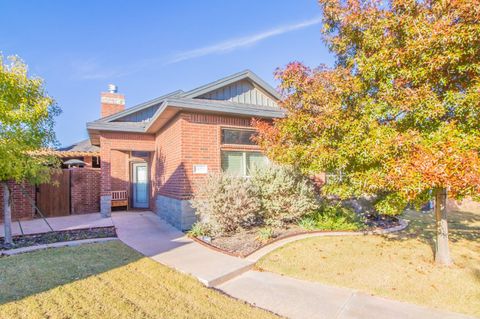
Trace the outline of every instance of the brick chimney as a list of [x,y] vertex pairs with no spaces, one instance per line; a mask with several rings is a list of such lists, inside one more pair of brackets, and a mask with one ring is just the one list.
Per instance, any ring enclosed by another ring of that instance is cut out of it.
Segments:
[[125,98],[123,94],[117,94],[117,85],[109,84],[108,88],[108,92],[101,92],[101,116],[102,118],[119,112],[125,110]]

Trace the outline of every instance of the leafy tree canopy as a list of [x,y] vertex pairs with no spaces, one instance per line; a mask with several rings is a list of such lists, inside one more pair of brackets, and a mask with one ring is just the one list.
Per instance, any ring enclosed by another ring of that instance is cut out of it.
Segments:
[[347,197],[369,194],[378,195],[377,210],[387,214],[398,214],[408,202],[419,204],[432,197],[431,190],[446,188],[450,196],[458,198],[480,194],[480,1],[432,1],[397,0],[393,1],[319,0],[323,14],[323,39],[337,59],[334,68],[320,67],[312,70],[297,61],[276,72],[284,98],[282,105],[287,111],[287,117],[276,121],[273,126],[257,121],[260,132],[259,141],[270,157],[279,162],[297,165],[306,173],[341,172],[339,178],[334,179],[323,188],[324,193]]
[[0,54],[0,181],[6,181],[11,180],[22,181],[26,180],[33,183],[47,182],[49,178],[49,167],[59,161],[51,156],[31,155],[37,150],[55,145],[56,141],[54,130],[54,117],[60,114],[60,110],[52,98],[48,96],[44,88],[42,79],[28,76],[27,67],[18,57],[10,57],[6,59]]

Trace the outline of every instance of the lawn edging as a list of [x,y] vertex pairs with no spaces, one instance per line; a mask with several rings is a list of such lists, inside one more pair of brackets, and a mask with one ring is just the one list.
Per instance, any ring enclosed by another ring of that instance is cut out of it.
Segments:
[[210,249],[230,256],[242,258],[255,263],[264,256],[276,249],[281,247],[289,243],[300,240],[313,237],[334,236],[344,236],[379,235],[397,232],[405,229],[408,225],[408,220],[398,218],[399,225],[384,229],[378,229],[366,231],[307,231],[302,233],[294,234],[273,240],[264,245],[247,255],[242,255],[233,253],[220,248],[195,237],[191,237],[194,241]]
[[342,232],[313,232],[295,235],[277,240],[279,241],[274,241],[264,246],[245,257],[248,261],[256,262],[264,256],[276,249],[281,247],[289,243],[300,240],[308,238],[316,237],[333,236],[344,236],[379,235],[391,233],[400,231],[408,227],[408,221],[403,219],[399,219],[399,225],[392,227],[384,229],[380,229],[368,231],[350,232],[346,231]]
[[15,255],[34,251],[46,249],[51,248],[56,248],[73,246],[77,246],[85,244],[97,243],[110,241],[115,240],[120,240],[116,237],[107,237],[103,238],[94,238],[78,240],[70,241],[59,242],[48,244],[44,244],[40,245],[23,247],[14,249],[6,250],[0,250],[0,256],[4,255],[7,256]]

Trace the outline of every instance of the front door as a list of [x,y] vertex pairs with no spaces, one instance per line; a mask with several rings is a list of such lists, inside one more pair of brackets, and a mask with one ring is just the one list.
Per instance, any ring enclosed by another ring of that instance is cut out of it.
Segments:
[[149,208],[148,185],[148,174],[147,163],[134,163],[133,166],[133,207],[138,208]]

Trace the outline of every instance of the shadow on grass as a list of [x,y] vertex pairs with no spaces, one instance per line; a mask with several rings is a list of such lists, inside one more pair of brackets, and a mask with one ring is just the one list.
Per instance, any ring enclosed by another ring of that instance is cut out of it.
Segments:
[[[435,219],[434,215],[432,211],[423,212],[411,210],[407,210],[401,217],[409,221],[409,226],[404,230],[400,232],[390,234],[385,236],[387,240],[395,240],[418,239],[428,244],[431,248],[433,253],[435,252],[435,240],[436,236]],[[448,220],[449,232],[449,239],[452,243],[461,240],[476,241],[480,241],[480,214],[476,213],[460,211],[449,212]]]
[[49,249],[23,254],[0,258],[0,305],[27,297],[63,285],[111,270],[123,266],[141,259],[142,255],[118,241],[114,241],[106,243],[88,244],[80,246]]

